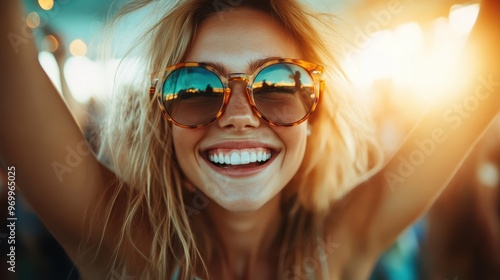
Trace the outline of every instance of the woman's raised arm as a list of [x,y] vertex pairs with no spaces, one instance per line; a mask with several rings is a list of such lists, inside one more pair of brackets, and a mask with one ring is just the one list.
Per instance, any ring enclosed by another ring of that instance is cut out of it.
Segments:
[[381,196],[377,209],[371,209],[374,227],[370,228],[369,236],[376,239],[378,244],[386,247],[405,228],[418,218],[431,204],[437,196],[449,182],[474,145],[500,110],[500,52],[500,19],[495,13],[500,7],[500,1],[492,0],[484,0],[478,19],[469,39],[460,71],[466,74],[465,76],[457,75],[454,83],[464,85],[460,90],[451,93],[452,97],[444,98],[430,109],[407,138],[402,146],[383,169],[371,180],[360,188],[373,195],[362,196],[367,202]]
[[2,1],[0,5],[0,34],[4,37],[0,41],[1,70],[0,97],[0,161],[15,168],[15,180],[24,195],[56,238],[68,249],[77,248],[84,231],[87,209],[95,204],[98,193],[113,176],[108,170],[101,166],[89,148],[79,127],[59,94],[38,63],[38,55],[31,30],[25,24],[21,1]]

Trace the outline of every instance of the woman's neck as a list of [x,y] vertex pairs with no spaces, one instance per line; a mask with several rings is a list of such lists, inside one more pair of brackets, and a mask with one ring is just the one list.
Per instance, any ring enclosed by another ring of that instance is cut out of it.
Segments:
[[[207,213],[210,217],[213,227],[214,233],[219,243],[220,253],[215,261],[222,270],[221,272],[226,276],[232,279],[246,279],[257,278],[252,274],[263,269],[262,265],[271,264],[272,259],[276,260],[279,248],[276,243],[282,222],[280,207],[281,196],[278,195],[271,200],[258,210],[251,212],[230,212],[215,203],[210,203],[207,209]],[[276,264],[270,268],[276,269]]]

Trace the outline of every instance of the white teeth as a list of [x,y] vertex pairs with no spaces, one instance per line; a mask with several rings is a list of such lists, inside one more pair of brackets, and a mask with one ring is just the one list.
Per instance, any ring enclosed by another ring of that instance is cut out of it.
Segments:
[[241,163],[240,156],[238,153],[234,152],[231,153],[230,161],[231,159],[230,164],[233,165],[239,165]]
[[271,158],[271,153],[268,149],[262,148],[255,148],[253,149],[237,150],[233,150],[229,152],[224,153],[221,151],[215,151],[209,152],[209,160],[214,163],[230,165],[239,165],[266,161]]
[[243,164],[247,164],[250,163],[250,155],[248,151],[243,151],[240,158],[241,162],[239,163]]
[[258,162],[262,161],[262,151],[259,151],[257,154],[257,161],[260,161]]
[[250,155],[250,161],[248,162],[256,162],[257,160],[257,154],[255,152],[251,152]]

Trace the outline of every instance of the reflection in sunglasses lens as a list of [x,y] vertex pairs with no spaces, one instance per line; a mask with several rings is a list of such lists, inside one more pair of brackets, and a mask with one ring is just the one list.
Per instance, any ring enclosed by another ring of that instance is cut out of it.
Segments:
[[314,89],[314,82],[307,70],[297,65],[288,63],[281,63],[272,65],[261,70],[254,80],[253,89],[253,97],[257,108],[261,114],[271,121],[280,124],[289,124],[294,123],[304,118],[311,110],[315,100]]
[[173,71],[167,78],[163,86],[163,103],[166,110],[173,120],[184,125],[193,126],[205,124],[213,120],[223,105],[224,96],[222,83],[215,73],[201,67],[186,67]]

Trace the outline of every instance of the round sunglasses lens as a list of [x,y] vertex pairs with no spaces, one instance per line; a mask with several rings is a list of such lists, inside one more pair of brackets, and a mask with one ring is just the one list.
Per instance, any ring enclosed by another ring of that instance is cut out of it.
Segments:
[[223,87],[222,83],[215,73],[201,67],[185,67],[173,71],[166,79],[163,85],[162,94],[162,101],[165,109],[170,117],[177,123],[188,126],[196,126],[206,124],[214,119],[223,105],[224,98]]
[[287,125],[291,125],[304,119],[310,112],[316,99],[314,88],[314,81],[308,71],[302,67],[294,64],[286,63],[281,63],[268,66],[259,72],[254,81],[253,86],[253,98],[257,108],[264,117],[277,124]]

